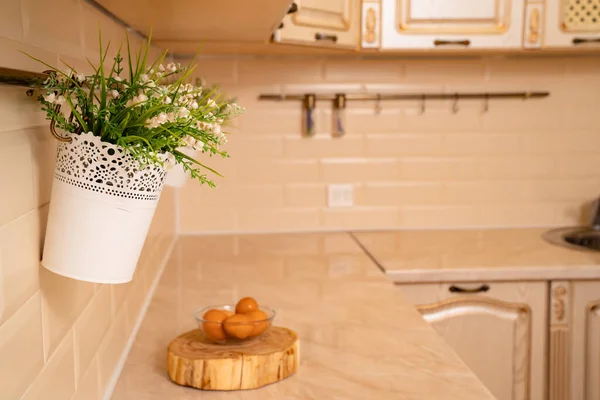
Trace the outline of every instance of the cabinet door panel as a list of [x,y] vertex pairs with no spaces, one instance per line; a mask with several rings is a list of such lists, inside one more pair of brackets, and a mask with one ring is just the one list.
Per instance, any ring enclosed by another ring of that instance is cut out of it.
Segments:
[[475,48],[521,48],[524,6],[524,0],[382,0],[382,49],[423,49],[443,46],[445,48],[448,44],[457,43],[464,47]]
[[311,0],[299,1],[299,10],[292,17],[293,22],[299,26],[304,26],[328,29],[339,30],[343,31],[348,29],[350,25],[351,1],[347,0],[329,0],[325,1]]
[[360,29],[360,0],[296,0],[298,11],[285,17],[283,21],[283,28],[276,30],[274,37],[275,41],[316,46],[348,48],[357,48],[359,43]]
[[[420,284],[398,285],[406,297],[415,304],[424,317],[447,342],[499,400],[541,400],[545,398],[545,380],[546,284],[542,282],[537,283],[491,283],[487,292],[468,294],[457,294],[450,291],[451,284]],[[465,283],[454,286],[470,289],[479,287],[479,284]]]
[[[550,348],[550,352],[562,355],[550,362],[550,387],[557,387],[556,395],[551,395],[550,400],[595,400],[600,399],[600,281],[581,281],[561,282],[552,282],[552,298]],[[556,335],[556,331],[562,328],[562,335]]]
[[591,41],[586,43],[585,40],[600,39],[600,0],[553,0],[546,3],[547,13],[545,45],[549,47],[562,47],[583,46],[600,48],[600,46],[597,42]]
[[397,0],[398,13],[400,29],[407,32],[414,30],[428,31],[432,33],[467,33],[500,32],[505,31],[510,22],[510,1],[504,0],[430,0],[426,1],[420,0]]
[[[585,365],[586,369],[585,383],[585,387],[587,395],[586,399],[600,399],[600,300],[595,300],[586,306],[586,348],[585,352],[586,356],[586,361]],[[600,292],[596,296],[600,297]],[[599,286],[596,290],[600,290]]]

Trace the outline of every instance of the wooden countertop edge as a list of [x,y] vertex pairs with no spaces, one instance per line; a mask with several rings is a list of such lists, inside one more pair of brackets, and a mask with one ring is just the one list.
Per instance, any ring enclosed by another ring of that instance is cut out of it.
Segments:
[[493,281],[509,281],[522,280],[537,281],[560,280],[585,280],[600,279],[600,265],[596,265],[568,266],[532,267],[489,267],[473,268],[451,269],[440,269],[386,270],[386,274],[395,283],[423,283],[448,282]]

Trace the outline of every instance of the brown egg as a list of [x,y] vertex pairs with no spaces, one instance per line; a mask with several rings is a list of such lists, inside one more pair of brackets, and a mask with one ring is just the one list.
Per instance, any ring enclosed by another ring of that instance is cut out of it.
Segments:
[[263,333],[269,326],[270,322],[267,315],[263,310],[257,310],[244,314],[249,317],[251,321],[260,321],[258,322],[253,322],[253,330],[250,336],[257,336]]
[[236,314],[243,314],[254,311],[258,310],[258,305],[256,301],[256,300],[251,297],[245,297],[245,298],[240,299],[236,306]]
[[204,314],[202,328],[206,337],[211,340],[216,341],[222,341],[226,339],[226,334],[224,329],[223,322],[227,317],[223,310],[211,309]]
[[254,327],[249,317],[245,315],[241,314],[236,314],[225,319],[224,324],[224,328],[226,333],[230,336],[239,339],[244,339],[248,337],[253,333]]

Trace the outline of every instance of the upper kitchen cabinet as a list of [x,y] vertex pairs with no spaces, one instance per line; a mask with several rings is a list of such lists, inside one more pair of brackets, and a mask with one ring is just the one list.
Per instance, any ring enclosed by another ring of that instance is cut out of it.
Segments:
[[154,43],[161,47],[170,49],[173,53],[182,55],[195,54],[199,47],[204,53],[219,52],[229,49],[251,48],[261,45],[265,46],[291,5],[292,0],[233,0],[223,1],[201,0],[172,0],[168,1],[158,0],[96,0],[91,3],[98,5],[121,20],[134,29],[145,35],[152,33]]
[[273,40],[280,43],[300,44],[321,47],[329,47],[353,49],[358,48],[360,35],[360,0],[295,0],[295,6],[291,6],[290,13],[283,19],[282,27],[275,32]]
[[600,0],[551,0],[546,2],[546,24],[545,47],[573,47],[586,48],[595,47],[600,49]]
[[381,0],[381,50],[404,49],[461,48],[492,49],[522,49],[525,0]]

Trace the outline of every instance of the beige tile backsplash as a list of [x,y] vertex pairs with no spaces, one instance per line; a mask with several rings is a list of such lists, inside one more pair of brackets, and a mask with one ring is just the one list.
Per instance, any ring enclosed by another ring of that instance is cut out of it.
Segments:
[[[133,282],[125,285],[102,285],[81,282],[53,274],[40,266],[44,234],[52,183],[55,151],[55,141],[51,136],[43,114],[34,100],[25,96],[24,88],[4,86],[0,88],[0,180],[2,196],[0,203],[0,377],[0,398],[8,400],[22,399],[65,400],[100,400],[105,392],[114,370],[138,317],[145,298],[157,274],[174,236],[175,195],[172,189],[165,189]],[[63,0],[50,2],[9,0],[3,4],[0,18],[0,66],[35,71],[44,70],[43,66],[21,54],[19,49],[56,65],[59,58],[75,66],[87,66],[85,56],[98,59],[97,28],[100,20],[105,41],[121,42],[125,34],[125,30],[80,0]],[[132,36],[134,44],[139,45],[140,39]]]
[[[595,167],[600,157],[600,115],[597,104],[600,100],[600,58],[490,58],[459,60],[349,60],[318,58],[242,58],[203,58],[197,70],[209,81],[219,81],[248,111],[229,131],[230,160],[214,160],[215,167],[227,177],[218,181],[221,189],[211,190],[187,184],[180,194],[180,229],[185,233],[244,231],[343,229],[480,227],[574,224],[580,222],[582,207],[600,193],[600,170]],[[346,136],[331,138],[331,103],[319,101],[316,112],[316,136],[301,138],[301,108],[299,102],[257,102],[259,93],[413,92],[500,91],[509,90],[550,90],[551,97],[540,100],[490,100],[488,112],[484,112],[484,101],[458,101],[459,113],[452,114],[452,101],[426,101],[424,115],[419,101],[382,102],[380,114],[375,113],[375,102],[350,102],[346,111]],[[352,183],[355,189],[355,207],[340,209],[327,208],[327,184]]]
[[[225,177],[216,191],[188,183],[176,198],[174,189],[165,189],[132,283],[106,286],[79,282],[52,274],[39,266],[50,196],[55,145],[38,105],[19,88],[0,87],[0,182],[4,188],[0,210],[0,376],[1,398],[101,400],[175,233],[175,210],[178,206],[181,233],[239,231],[279,231],[337,229],[416,228],[554,225],[576,223],[585,204],[598,195],[600,146],[598,102],[600,98],[600,58],[568,58],[453,60],[356,60],[295,58],[245,58],[203,58],[197,71],[211,82],[218,82],[249,111],[231,127],[230,159],[210,161]],[[79,0],[49,2],[9,0],[0,13],[0,66],[38,71],[44,68],[19,53],[19,49],[55,64],[62,58],[74,66],[86,68],[85,57],[97,58],[97,27],[100,20],[105,41],[123,41],[125,30]],[[299,103],[257,102],[260,92],[352,92],[525,90],[546,89],[553,93],[549,99],[491,101],[488,113],[483,112],[483,102],[459,102],[460,112],[451,113],[452,102],[428,102],[422,116],[419,102],[384,102],[378,115],[372,102],[351,102],[346,112],[346,136],[331,138],[331,105],[321,102],[316,111],[317,134],[312,138],[300,137],[301,112]],[[327,184],[352,183],[355,189],[355,207],[330,209],[326,205]]]

